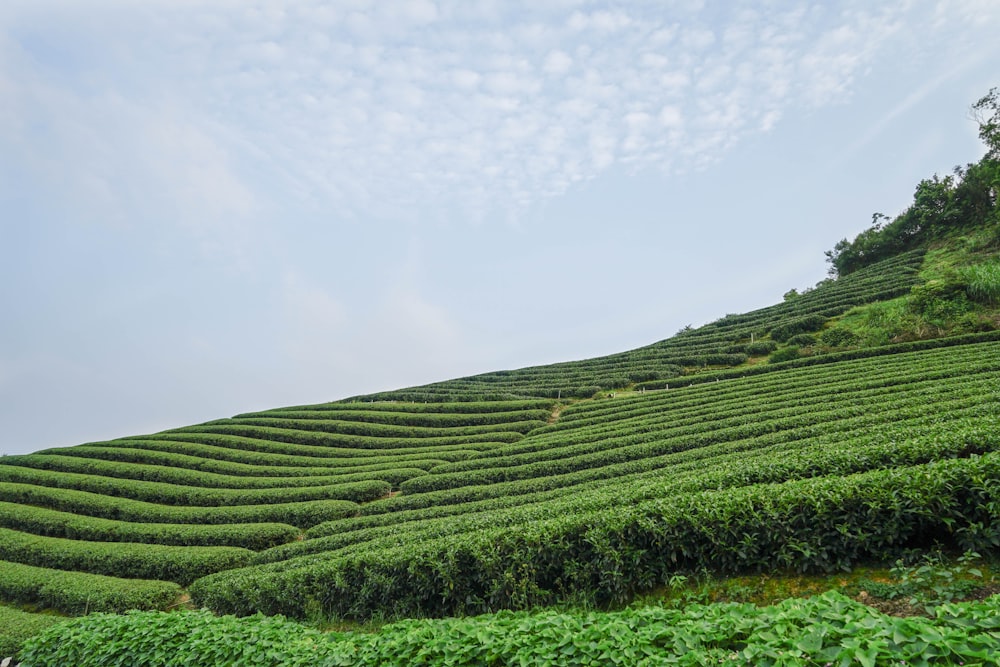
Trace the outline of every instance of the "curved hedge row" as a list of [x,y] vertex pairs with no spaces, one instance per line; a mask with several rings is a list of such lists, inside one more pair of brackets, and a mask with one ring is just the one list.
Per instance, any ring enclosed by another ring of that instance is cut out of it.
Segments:
[[1000,341],[1000,330],[982,333],[968,334],[941,339],[923,340],[877,347],[842,351],[806,357],[774,364],[760,364],[753,366],[711,372],[671,379],[667,382],[656,382],[640,383],[635,387],[650,389],[676,388],[728,379],[740,378],[803,367],[830,364],[837,364],[844,361],[863,359],[964,345],[973,345],[979,343]]
[[0,501],[36,506],[94,517],[148,523],[210,524],[285,523],[304,529],[320,523],[357,514],[359,507],[355,502],[339,500],[325,500],[264,505],[244,505],[205,507],[173,506],[108,496],[89,492],[24,484],[0,482]]
[[239,547],[217,547],[171,546],[129,543],[96,542],[40,536],[0,527],[0,559],[34,566],[128,578],[170,581],[185,585],[198,578],[211,573],[248,565],[253,552]]
[[[399,412],[401,408],[405,408],[405,412],[419,414],[447,413],[462,414],[476,414],[496,412],[511,412],[536,409],[551,409],[555,403],[548,400],[535,398],[505,399],[491,399],[482,401],[435,402],[387,400],[389,401],[360,400],[356,398],[349,398],[337,402],[283,407],[273,411],[337,411],[342,410],[347,411],[363,409],[367,412]],[[266,414],[272,411],[266,411],[258,414]]]
[[550,405],[540,408],[474,413],[394,411],[368,409],[370,403],[363,409],[352,409],[352,405],[332,404],[338,408],[332,410],[330,405],[317,407],[313,409],[280,409],[234,415],[233,420],[256,418],[267,418],[332,420],[416,427],[470,427],[518,422],[547,421],[552,409]]
[[544,424],[548,414],[544,414],[544,418],[529,420],[467,426],[452,426],[438,427],[402,425],[332,419],[300,419],[269,417],[245,417],[214,421],[201,425],[218,431],[217,427],[226,428],[236,426],[249,426],[275,428],[302,431],[315,431],[330,434],[399,439],[456,438],[494,433],[526,433]]
[[813,366],[785,370],[779,375],[755,375],[734,383],[699,383],[681,392],[644,392],[620,397],[615,400],[568,406],[554,423],[535,431],[529,441],[537,440],[542,435],[565,429],[605,425],[611,420],[653,415],[687,409],[686,415],[712,415],[717,403],[739,400],[745,405],[765,401],[772,405],[784,395],[798,399],[848,392],[857,389],[872,389],[923,380],[951,377],[960,374],[954,367],[959,364],[975,369],[996,367],[983,362],[990,360],[989,349],[978,346],[961,346],[923,354],[919,361],[908,355],[880,356],[876,369],[871,367],[872,360],[854,360],[831,366]]
[[[651,431],[643,433],[627,427],[621,429],[621,435],[611,439],[602,439],[599,446],[582,454],[549,460],[533,461],[509,466],[487,467],[440,474],[431,474],[409,480],[401,485],[404,494],[412,495],[467,486],[479,486],[522,480],[537,480],[592,469],[602,476],[613,476],[614,466],[631,463],[647,467],[658,457],[681,451],[695,449],[718,443],[769,438],[770,443],[804,438],[803,428],[816,427],[823,431],[842,427],[853,419],[867,420],[877,424],[885,418],[871,413],[871,404],[859,403],[828,407],[822,403],[817,410],[790,408],[775,411],[769,415],[757,414],[752,421],[742,417],[731,422],[698,424],[668,432]],[[950,399],[959,401],[963,405],[981,398],[981,391],[995,385],[995,379],[978,382],[964,381],[949,390],[942,389],[929,392],[923,397],[934,396],[942,404]],[[921,396],[904,396],[897,398],[883,398],[879,405],[887,412],[899,418],[924,413],[926,401],[916,402]]]
[[21,467],[0,461],[0,482],[28,484],[83,491],[109,496],[181,506],[214,506],[292,503],[315,500],[347,500],[355,502],[365,502],[385,496],[392,490],[389,483],[376,480],[300,488],[236,489],[222,489],[184,486],[159,482],[149,482],[73,473],[65,473]]
[[[66,456],[47,453],[41,454],[5,456],[0,464],[58,472],[65,472],[133,480],[159,482],[177,485],[224,489],[260,489],[316,487],[375,480],[397,486],[403,481],[426,473],[425,469],[412,466],[387,466],[376,470],[329,475],[293,476],[279,476],[273,477],[226,475],[204,471],[158,465],[116,462],[77,456]],[[436,461],[431,467],[443,464],[443,461]]]
[[[156,435],[172,438],[180,435],[193,434],[207,434],[249,437],[272,442],[328,448],[352,449],[390,450],[403,449],[412,450],[415,446],[413,439],[404,437],[386,437],[360,436],[264,426],[229,424],[194,426],[164,432]],[[452,445],[466,445],[476,443],[492,443],[515,442],[523,437],[523,433],[515,432],[496,431],[492,432],[450,436],[437,436],[421,438],[419,444],[429,446]]]
[[[489,468],[507,467],[596,453],[606,454],[615,447],[623,432],[644,433],[640,440],[649,440],[654,433],[660,442],[667,438],[697,436],[704,433],[744,426],[751,414],[757,428],[761,428],[765,422],[791,415],[802,418],[814,412],[824,412],[867,401],[880,401],[890,396],[891,402],[886,408],[927,397],[934,402],[958,387],[961,394],[968,394],[970,378],[952,378],[946,376],[907,382],[861,384],[856,381],[844,383],[858,388],[854,392],[838,394],[833,387],[828,393],[808,391],[796,392],[792,395],[772,397],[764,404],[752,393],[745,401],[732,399],[705,404],[690,411],[680,409],[676,406],[659,406],[655,412],[613,420],[605,416],[593,422],[594,428],[574,430],[571,437],[574,444],[567,444],[563,438],[540,435],[532,438],[526,443],[529,447],[515,445],[468,460],[439,466],[432,470],[433,476]],[[550,443],[544,447],[534,447],[539,442]],[[581,424],[591,424],[591,420],[577,420]],[[591,437],[595,433],[602,433],[602,438]],[[988,379],[982,382],[987,386],[994,380]]]
[[128,610],[164,610],[176,603],[183,593],[181,586],[171,582],[147,580],[127,579],[77,572],[64,571],[0,561],[0,598],[13,602],[35,605],[69,614],[84,614],[92,612],[122,613]]
[[489,446],[476,445],[472,448],[456,445],[431,448],[415,448],[409,451],[395,450],[388,454],[372,450],[343,450],[340,456],[302,455],[268,451],[269,445],[274,445],[285,452],[299,450],[302,446],[274,443],[248,438],[206,435],[202,436],[181,434],[174,439],[162,439],[144,435],[141,439],[122,439],[94,445],[47,449],[36,454],[76,455],[113,460],[143,462],[229,474],[252,476],[330,474],[383,468],[387,465],[407,465],[414,461],[413,467],[425,467],[418,462],[437,460],[449,462],[466,458]]
[[80,540],[111,542],[131,542],[180,546],[230,546],[261,550],[296,540],[299,536],[299,529],[287,524],[277,523],[196,524],[174,523],[140,523],[93,517],[12,502],[0,502],[0,527],[46,536]]

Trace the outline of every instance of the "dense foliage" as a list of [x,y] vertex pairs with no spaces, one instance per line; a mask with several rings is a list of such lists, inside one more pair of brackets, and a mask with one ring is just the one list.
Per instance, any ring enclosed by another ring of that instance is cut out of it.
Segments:
[[386,626],[376,633],[321,633],[279,618],[216,617],[206,613],[133,613],[126,616],[93,616],[75,621],[33,639],[23,653],[24,667],[135,665],[167,667],[172,665],[254,667],[262,665],[382,667],[420,665],[546,665],[557,666],[596,665],[647,666],[724,664],[763,667],[781,665],[861,665],[867,667],[898,665],[988,665],[1000,651],[1000,596],[977,603],[940,605],[934,618],[892,618],[833,592],[810,599],[791,599],[771,607],[758,608],[748,604],[691,605],[681,610],[657,607],[638,608],[612,613],[542,611],[446,620],[410,620]]

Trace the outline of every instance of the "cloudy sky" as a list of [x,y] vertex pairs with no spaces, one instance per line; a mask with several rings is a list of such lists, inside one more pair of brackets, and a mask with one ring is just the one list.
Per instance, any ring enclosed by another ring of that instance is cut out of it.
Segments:
[[982,151],[967,107],[1000,81],[1000,4],[991,0],[676,2],[405,0],[4,0],[0,5],[0,453],[18,453],[170,428],[250,410],[323,401],[480,372],[606,354],[661,340],[681,327],[775,303],[787,289],[810,287],[825,276],[824,250],[867,227],[875,211],[894,215],[906,206],[919,179],[980,158]]

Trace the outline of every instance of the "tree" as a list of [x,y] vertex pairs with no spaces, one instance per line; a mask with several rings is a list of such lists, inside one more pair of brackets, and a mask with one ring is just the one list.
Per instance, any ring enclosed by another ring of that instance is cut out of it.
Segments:
[[971,107],[971,117],[979,124],[979,136],[987,148],[987,157],[994,160],[1000,159],[1000,89],[994,87]]

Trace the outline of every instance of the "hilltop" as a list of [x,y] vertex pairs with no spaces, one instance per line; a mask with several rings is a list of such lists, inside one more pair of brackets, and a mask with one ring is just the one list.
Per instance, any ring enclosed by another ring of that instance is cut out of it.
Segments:
[[[977,103],[987,153],[979,163],[919,184],[912,207],[830,251],[831,278],[765,309],[725,317],[641,348],[593,359],[489,373],[314,405],[283,407],[171,430],[0,458],[0,601],[0,652],[17,652],[23,639],[55,625],[26,657],[36,664],[115,660],[167,651],[163,646],[206,632],[194,653],[209,664],[250,660],[247,636],[270,637],[285,664],[305,664],[326,638],[286,621],[217,621],[205,613],[88,618],[74,636],[58,616],[195,606],[237,615],[276,614],[313,623],[476,615],[519,609],[530,613],[451,622],[410,621],[367,639],[337,634],[323,664],[387,664],[381,650],[404,662],[436,632],[453,638],[445,655],[462,656],[471,635],[484,647],[517,623],[544,638],[543,628],[607,628],[667,622],[686,628],[703,614],[735,624],[725,640],[694,634],[701,654],[752,663],[781,642],[746,629],[779,616],[804,633],[818,616],[843,618],[846,636],[886,627],[894,647],[922,656],[939,644],[968,663],[996,648],[984,625],[960,625],[954,618],[989,618],[994,606],[945,607],[919,634],[943,638],[936,643],[836,593],[756,611],[739,606],[584,617],[591,610],[614,610],[663,589],[681,590],[687,580],[781,573],[823,575],[933,561],[938,571],[970,573],[972,560],[996,556],[1000,535],[1000,215],[996,93]],[[842,636],[832,632],[786,649],[839,661]],[[502,661],[527,648],[504,644],[489,660]],[[550,605],[574,605],[564,616],[530,612]],[[683,640],[649,638],[650,652]]]

